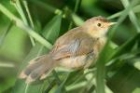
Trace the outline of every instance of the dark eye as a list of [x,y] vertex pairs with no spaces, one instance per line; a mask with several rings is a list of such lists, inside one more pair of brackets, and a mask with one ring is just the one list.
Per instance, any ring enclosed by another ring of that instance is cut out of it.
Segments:
[[97,23],[97,26],[100,27],[101,27],[101,23]]

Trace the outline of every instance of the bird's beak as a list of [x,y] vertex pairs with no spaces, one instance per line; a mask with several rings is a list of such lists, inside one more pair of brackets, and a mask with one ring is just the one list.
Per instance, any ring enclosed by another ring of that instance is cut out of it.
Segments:
[[111,22],[107,25],[111,26],[116,24],[116,22]]

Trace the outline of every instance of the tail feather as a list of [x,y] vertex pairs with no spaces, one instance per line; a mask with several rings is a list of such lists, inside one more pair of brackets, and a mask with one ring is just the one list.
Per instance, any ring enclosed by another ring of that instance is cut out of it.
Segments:
[[42,80],[42,79],[46,78],[48,73],[51,71],[52,71],[52,70],[56,65],[54,64],[56,64],[53,59],[52,59],[50,55],[44,55],[46,56],[41,56],[32,60],[33,61],[29,62],[29,65],[23,70],[19,76],[19,78],[24,79],[26,79],[26,83],[30,83],[37,80],[38,79]]

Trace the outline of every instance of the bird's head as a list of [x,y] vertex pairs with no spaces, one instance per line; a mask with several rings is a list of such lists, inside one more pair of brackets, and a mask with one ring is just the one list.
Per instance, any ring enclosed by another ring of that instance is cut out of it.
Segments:
[[85,28],[85,32],[86,32],[92,36],[95,37],[100,37],[105,36],[107,32],[110,27],[111,26],[115,24],[115,22],[111,22],[104,18],[105,17],[97,16],[99,17],[94,17],[90,19],[89,19],[84,23],[83,27]]

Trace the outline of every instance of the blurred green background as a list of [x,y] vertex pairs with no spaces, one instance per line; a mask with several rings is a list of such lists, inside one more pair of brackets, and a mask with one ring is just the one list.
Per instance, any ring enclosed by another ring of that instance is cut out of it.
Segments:
[[[140,93],[140,12],[140,0],[0,0],[0,93],[64,93],[100,93]],[[112,21],[118,22],[115,26],[111,28],[108,34],[109,42],[101,54],[100,58],[97,63],[97,67],[92,67],[88,70],[82,71],[84,70],[68,72],[60,71],[53,71],[53,74],[47,79],[38,84],[30,85],[25,84],[24,80],[17,79],[19,73],[21,69],[27,65],[28,61],[37,56],[47,53],[52,46],[56,39],[70,29],[80,25],[86,20],[92,17],[101,15],[105,17]]]

